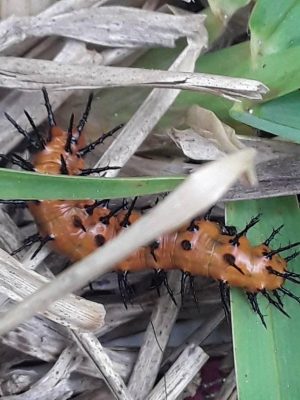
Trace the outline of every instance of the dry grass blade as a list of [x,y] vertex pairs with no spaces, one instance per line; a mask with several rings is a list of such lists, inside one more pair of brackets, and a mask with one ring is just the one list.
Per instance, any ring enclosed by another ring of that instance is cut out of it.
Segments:
[[[122,130],[118,137],[118,140],[113,142],[107,150],[96,166],[115,165],[124,165],[130,158],[149,134],[160,119],[173,103],[181,91],[177,89],[153,89],[142,104]],[[187,46],[176,59],[168,70],[172,72],[179,71],[191,72],[194,71],[196,61],[201,53],[206,48],[208,40],[206,30],[203,25],[202,28],[194,39],[190,39]],[[107,176],[114,176],[119,172],[115,171],[108,171]]]
[[29,37],[42,37],[46,36],[57,35],[105,46],[116,47],[124,47],[128,48],[161,46],[162,47],[174,47],[177,39],[186,36],[190,37],[198,31],[203,22],[204,16],[200,15],[177,16],[151,11],[142,10],[128,7],[111,6],[109,7],[104,7],[85,9],[55,16],[50,19],[47,14],[46,16],[13,18],[8,19],[0,24],[0,52],[9,45],[17,43]]
[[96,337],[88,333],[81,333],[79,332],[74,334],[78,340],[78,342],[90,359],[95,366],[103,376],[104,380],[116,399],[121,400],[131,400],[132,398],[129,392],[120,376],[116,373],[114,368],[110,359],[99,342]]
[[[170,334],[180,309],[180,295],[175,296],[177,305],[171,300],[169,295],[166,292],[157,302],[150,318],[150,322],[144,335],[143,343],[140,349],[139,355],[130,378],[128,386],[132,395],[135,400],[143,400],[150,392],[157,378],[162,358],[169,339]],[[168,277],[169,286],[173,289],[173,293],[180,293],[180,279],[178,271],[173,271]]]
[[[45,316],[50,319],[65,326],[75,329],[81,329],[91,331],[95,330],[104,324],[104,320],[105,312],[104,307],[100,304],[86,300],[77,296],[70,294],[63,299],[56,302],[49,307],[49,310],[44,312]],[[27,270],[14,258],[10,256],[4,251],[0,249],[0,292],[2,292],[13,300],[20,302],[25,298],[38,290],[50,280],[34,271]]]
[[210,140],[217,146],[219,150],[225,153],[230,153],[236,151],[245,147],[243,143],[238,139],[233,128],[228,125],[224,123],[217,117],[215,113],[211,111],[201,107],[197,105],[193,105],[187,112],[186,123],[196,132],[201,136]]
[[1,398],[11,400],[45,400],[49,398],[49,393],[58,385],[64,380],[68,378],[78,365],[81,361],[82,357],[76,354],[76,349],[74,346],[70,346],[63,351],[54,365],[42,378],[32,385],[32,387],[24,393],[13,396],[5,396]]
[[44,310],[53,302],[70,292],[75,291],[100,275],[110,270],[120,261],[128,256],[139,247],[154,240],[158,236],[165,232],[172,231],[198,214],[205,211],[217,201],[239,177],[253,166],[255,151],[251,149],[246,149],[220,160],[206,165],[187,178],[185,182],[181,185],[153,210],[111,241],[81,261],[76,263],[68,270],[58,275],[57,279],[49,283],[22,302],[14,307],[1,319],[0,335],[4,334],[35,314]]
[[111,67],[90,65],[77,65],[72,64],[66,65],[51,61],[19,58],[15,57],[0,57],[0,86],[2,87],[26,90],[40,90],[41,86],[58,90],[89,88],[93,89],[100,88],[135,86],[170,88],[199,91],[208,91],[213,94],[230,97],[234,100],[242,96],[251,99],[262,99],[262,95],[266,93],[268,89],[260,82],[254,80],[246,79],[233,78],[208,74],[178,72],[135,68],[115,67]]

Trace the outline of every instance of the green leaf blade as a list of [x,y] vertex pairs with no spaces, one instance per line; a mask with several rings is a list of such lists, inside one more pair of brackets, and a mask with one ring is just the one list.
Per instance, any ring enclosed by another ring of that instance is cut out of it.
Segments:
[[[250,399],[261,400],[269,399],[276,400],[294,400],[299,398],[300,353],[299,342],[300,320],[300,304],[286,296],[282,298],[285,310],[292,318],[288,319],[275,308],[267,303],[263,296],[259,296],[259,304],[267,325],[267,329],[264,328],[258,316],[252,311],[244,293],[239,289],[231,290],[233,332],[236,369],[239,397],[242,400]],[[227,205],[227,223],[236,225],[241,229],[250,218],[261,212],[263,213],[262,221],[249,232],[249,237],[253,244],[261,242],[268,236],[273,228],[285,224],[282,232],[272,243],[272,248],[299,240],[299,233],[300,213],[296,197],[285,197],[283,198],[231,203]],[[300,295],[300,285],[289,282],[283,285],[298,296]],[[296,272],[300,272],[299,259],[289,263],[288,269]],[[288,255],[289,251],[282,254]]]
[[286,140],[290,140],[296,143],[300,143],[300,115],[299,111],[300,107],[300,91],[296,91],[289,94],[270,101],[268,102],[259,104],[251,108],[251,111],[245,111],[238,106],[234,106],[230,111],[231,117],[239,121],[256,128],[262,130],[278,135]]
[[298,27],[300,15],[300,4],[298,0],[273,1],[271,5],[269,0],[257,0],[249,21],[249,26],[251,33],[251,52],[254,59],[261,56],[278,52],[294,46],[299,46],[300,42],[300,36]]
[[11,170],[0,168],[0,176],[1,188],[0,199],[5,200],[21,199],[24,200],[55,200],[59,199],[70,200],[74,200],[93,199],[98,200],[110,198],[134,197],[132,196],[155,194],[172,190],[181,183],[183,182],[184,178],[179,176],[168,177],[120,178],[106,178],[84,177],[67,176],[45,175],[35,173]]

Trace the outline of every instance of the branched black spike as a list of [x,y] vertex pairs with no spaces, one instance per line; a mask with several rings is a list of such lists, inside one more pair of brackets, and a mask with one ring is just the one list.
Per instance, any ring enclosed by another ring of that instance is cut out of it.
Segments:
[[31,246],[33,244],[40,241],[41,240],[41,236],[37,233],[30,236],[23,240],[23,245],[11,252],[10,255],[12,256],[18,253],[26,248]]
[[110,199],[104,199],[106,200],[96,201],[93,203],[95,204],[89,205],[84,206],[84,207],[86,211],[89,215],[92,215],[96,207],[103,206],[107,207],[109,200]]
[[111,136],[121,128],[125,125],[124,124],[120,124],[108,132],[103,134],[101,137],[96,140],[85,147],[79,150],[77,154],[82,157],[84,156],[88,153],[94,150],[96,146],[103,143],[106,138]]
[[150,252],[155,262],[157,263],[157,258],[155,252],[156,249],[158,249],[160,244],[159,241],[156,240],[154,241],[150,244]]
[[10,161],[14,164],[20,166],[22,169],[30,171],[35,171],[33,164],[26,160],[22,157],[17,154],[13,153],[10,156]]
[[123,209],[123,205],[118,207],[117,207],[113,210],[111,210],[109,214],[105,216],[99,218],[99,221],[106,225],[110,224],[109,223],[110,218],[114,216],[116,214],[121,210]]
[[60,166],[60,173],[64,175],[69,175],[69,170],[68,172],[67,164],[62,154],[60,156],[61,165]]
[[223,307],[226,319],[229,321],[230,313],[230,308],[229,310],[230,305],[229,292],[229,287],[227,283],[221,280],[219,282],[219,287],[222,305]]
[[233,236],[237,235],[237,231],[236,227],[232,226],[231,226],[220,224],[221,231],[223,235]]
[[297,251],[292,254],[284,258],[287,263],[298,257],[300,255],[300,251]]
[[163,281],[164,286],[166,287],[167,291],[173,302],[177,307],[177,303],[174,296],[173,292],[168,283],[167,275],[165,275],[165,277]]
[[190,274],[190,273],[185,271],[181,271],[182,275],[181,276],[181,288],[180,290],[182,303],[183,305],[185,292],[186,286],[186,281]]
[[278,292],[276,291],[278,290],[273,290],[272,292],[274,296],[275,296],[277,301],[281,306],[282,308],[284,305],[283,303]]
[[265,290],[261,290],[262,295],[269,301],[269,303],[276,307],[279,311],[289,318],[290,318],[289,314],[286,312],[285,311],[279,302],[277,302],[270,296],[268,292],[264,289]]
[[160,288],[163,283],[163,278],[160,269],[154,269],[153,282],[153,286],[152,284],[151,289],[153,288],[157,289],[156,290],[159,298],[160,296]]
[[199,227],[195,222],[197,219],[198,218],[194,218],[190,223],[190,224],[187,229],[187,231],[193,232],[198,231],[199,231]]
[[212,211],[213,210],[215,206],[212,206],[207,212],[204,216],[205,221],[206,220],[210,220],[211,215]]
[[10,162],[11,160],[10,161],[10,156],[5,154],[0,154],[0,158],[5,162]]
[[122,200],[122,204],[123,210],[129,209],[128,208],[128,202],[127,198],[123,198]]
[[116,170],[121,168],[122,167],[114,166],[105,166],[107,167],[91,168],[85,169],[81,169],[81,172],[77,175],[82,176],[86,176],[95,173],[99,173],[110,170]]
[[272,250],[269,252],[264,253],[263,255],[269,259],[271,259],[273,255],[280,253],[280,252],[288,250],[292,248],[300,245],[300,242],[295,242],[297,243],[290,244],[286,246],[282,247],[277,248],[279,249]]
[[285,294],[291,298],[295,300],[300,304],[300,298],[293,294],[292,292],[285,288],[281,287],[277,289],[279,290],[279,291]]
[[258,314],[260,318],[262,323],[267,330],[266,322],[265,324],[264,316],[262,314],[257,301],[257,294],[249,292],[247,292],[247,296],[250,303],[254,312]]
[[20,126],[9,114],[5,112],[4,114],[5,116],[8,120],[17,130],[20,134],[22,134],[30,143],[30,137],[29,133]]
[[5,161],[10,162],[14,165],[16,165],[27,171],[35,171],[34,167],[31,163],[20,156],[14,153],[8,155],[2,154],[0,154],[0,158],[3,158]]
[[286,270],[285,275],[298,278],[300,279],[300,274],[298,273],[293,272],[291,271],[287,271]]
[[194,281],[195,277],[190,274],[189,273],[189,277],[190,289],[192,293],[193,298],[196,306],[199,311],[200,311],[200,307],[198,299],[196,292]]
[[136,202],[138,198],[137,195],[133,200],[123,220],[120,224],[120,226],[125,227],[126,227],[130,225],[130,221],[129,220],[133,210]]
[[65,146],[65,151],[69,153],[72,153],[71,145],[73,137],[73,131],[74,117],[74,113],[72,113],[70,119],[68,130],[68,134]]
[[28,120],[32,128],[35,138],[31,137],[33,136],[31,134],[29,139],[31,144],[38,150],[43,150],[45,147],[45,142],[41,134],[38,129],[29,113],[25,110],[24,109],[24,113]]
[[271,242],[280,231],[283,227],[284,226],[283,224],[277,228],[272,230],[272,232],[268,238],[264,241],[264,244],[268,247]]
[[42,90],[44,98],[46,110],[47,110],[48,120],[49,127],[57,126],[56,125],[56,123],[54,115],[49,98],[48,93],[45,87],[43,87]]
[[234,246],[238,246],[239,245],[239,241],[240,237],[244,236],[248,231],[251,228],[259,222],[261,217],[261,214],[258,214],[258,215],[250,220],[250,221],[242,231],[236,234],[234,238],[230,240],[230,244],[231,242]]
[[173,292],[168,283],[167,274],[164,270],[159,270],[159,274],[162,279],[162,282],[167,290],[167,291],[173,302],[176,306],[178,306],[177,305]]
[[293,273],[289,271],[284,272],[280,272],[276,270],[274,270],[271,266],[267,266],[266,269],[270,273],[277,276],[281,277],[295,283],[300,284],[300,275]]
[[128,308],[127,303],[128,301],[131,302],[132,297],[134,294],[134,290],[132,289],[128,283],[128,278],[127,280],[128,275],[128,271],[118,271],[118,283],[119,289],[123,302],[124,305],[126,309]]
[[36,256],[44,246],[45,245],[50,241],[54,240],[54,237],[51,235],[49,235],[43,238],[40,238],[40,244],[31,257],[31,259],[35,258]]
[[[87,121],[88,116],[91,108],[91,104],[93,99],[93,93],[90,93],[87,103],[86,108],[81,118],[77,127],[78,137],[79,138],[82,132]],[[77,142],[78,138],[76,141]]]

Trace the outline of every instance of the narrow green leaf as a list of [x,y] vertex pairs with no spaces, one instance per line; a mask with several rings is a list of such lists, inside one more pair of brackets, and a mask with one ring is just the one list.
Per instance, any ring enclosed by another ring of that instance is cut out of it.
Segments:
[[254,8],[249,21],[249,25],[251,33],[251,50],[253,58],[255,59],[260,56],[275,53],[291,47],[300,45],[299,21],[300,17],[300,2],[297,0],[279,0],[271,2],[268,0],[258,0]]
[[[286,296],[282,298],[286,312],[290,315],[291,319],[287,318],[276,309],[259,296],[259,304],[266,321],[267,329],[264,328],[257,315],[252,311],[244,293],[240,288],[231,291],[233,334],[238,391],[240,400],[264,400],[268,399],[277,400],[295,400],[299,398],[300,354],[299,340],[300,324],[300,304]],[[227,224],[237,225],[240,230],[254,216],[261,212],[263,213],[261,223],[252,228],[248,235],[253,244],[258,244],[267,238],[274,227],[284,224],[281,234],[271,243],[273,248],[299,240],[300,213],[296,197],[283,197],[276,199],[234,202],[227,205]],[[300,285],[289,282],[284,285],[298,297],[300,294]],[[300,273],[299,258],[289,263],[289,269]],[[282,253],[288,255],[293,251]]]
[[242,110],[238,105],[234,106],[230,111],[230,115],[235,119],[246,124],[265,131],[273,133],[280,136],[285,139],[293,141],[296,143],[300,143],[300,92],[297,91],[265,103],[262,103],[252,107],[251,110],[247,111]]
[[4,200],[20,199],[24,200],[33,199],[31,200],[60,199],[68,200],[85,199],[95,199],[99,200],[108,198],[112,199],[115,198],[130,197],[140,195],[154,194],[172,190],[186,179],[178,176],[170,177],[113,178],[82,177],[47,175],[28,172],[18,171],[0,168],[0,187],[1,189],[0,198]]

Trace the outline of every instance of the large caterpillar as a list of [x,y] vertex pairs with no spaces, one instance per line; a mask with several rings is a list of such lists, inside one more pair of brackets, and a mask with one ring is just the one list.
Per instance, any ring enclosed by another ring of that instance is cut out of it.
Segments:
[[[152,243],[139,249],[127,259],[114,268],[118,272],[120,292],[126,305],[127,273],[148,268],[154,270],[157,278],[164,283],[173,298],[172,292],[167,283],[166,271],[179,268],[182,272],[182,289],[188,277],[192,290],[194,277],[199,275],[209,277],[219,282],[221,297],[225,310],[228,310],[229,287],[240,287],[245,291],[254,312],[258,314],[263,324],[266,324],[257,301],[257,295],[262,294],[269,302],[286,315],[280,294],[286,294],[300,303],[300,299],[284,286],[285,279],[300,284],[300,275],[287,270],[287,263],[300,253],[296,252],[283,259],[279,253],[299,245],[297,242],[277,249],[270,249],[270,243],[282,227],[275,229],[263,244],[253,247],[246,236],[247,231],[259,221],[259,216],[252,219],[240,233],[234,228],[212,221],[207,217],[193,219],[191,223],[172,233],[159,237]],[[22,247],[16,250],[13,254],[36,242],[40,243],[37,251],[50,240],[53,249],[74,261],[81,259],[110,240],[140,217],[140,213],[134,210],[135,200],[127,210],[121,208],[113,210],[109,209],[104,201],[28,201],[27,205],[36,222],[39,233],[26,239]],[[71,116],[68,130],[66,131],[57,126],[46,89],[42,89],[48,116],[49,130],[47,138],[43,137],[35,125],[30,115],[24,111],[32,128],[32,133],[26,132],[9,114],[5,114],[7,118],[23,136],[27,138],[36,151],[30,162],[15,154],[3,157],[27,170],[48,174],[87,175],[104,169],[84,169],[84,156],[120,128],[120,126],[103,135],[96,141],[86,145],[83,131],[91,107],[92,95],[89,97],[85,111],[76,128],[73,127],[74,115]]]

